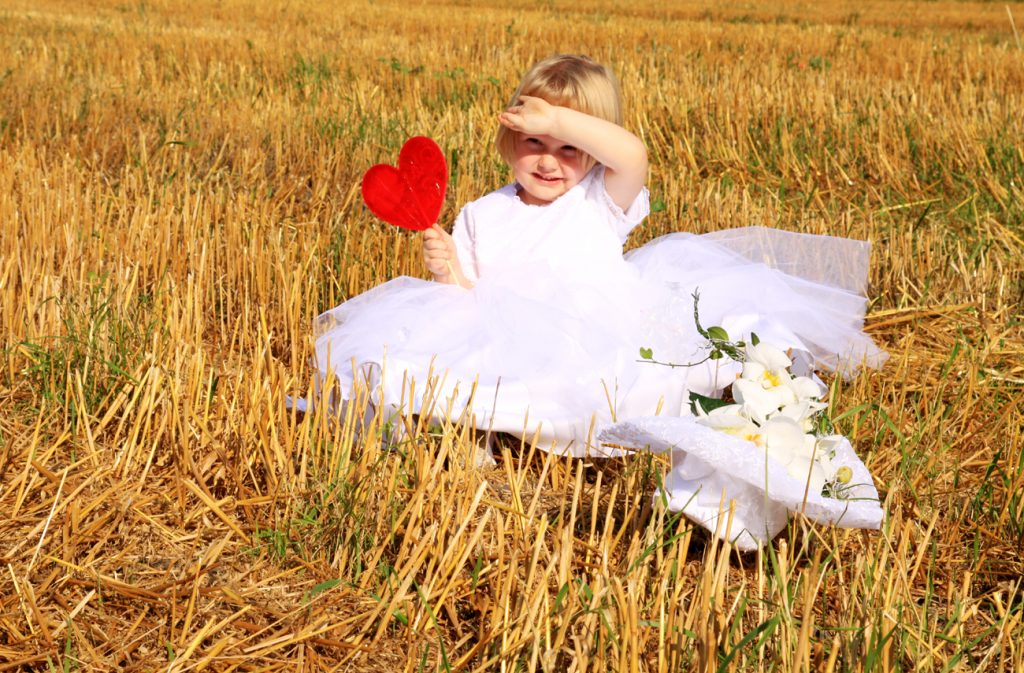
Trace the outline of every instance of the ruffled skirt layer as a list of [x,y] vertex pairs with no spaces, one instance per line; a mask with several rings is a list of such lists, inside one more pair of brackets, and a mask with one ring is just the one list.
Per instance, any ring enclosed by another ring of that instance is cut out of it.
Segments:
[[[318,317],[316,333],[316,363],[320,378],[347,399],[358,385],[369,385],[374,401],[387,410],[459,419],[481,428],[537,439],[538,447],[572,455],[612,455],[619,451],[596,440],[596,432],[614,421],[650,415],[686,415],[689,390],[712,395],[736,377],[737,366],[727,361],[709,361],[694,322],[694,293],[699,293],[699,315],[702,326],[722,325],[735,340],[756,332],[765,342],[808,352],[818,366],[848,374],[863,366],[879,367],[885,356],[862,331],[869,248],[864,242],[753,227],[700,236],[677,234],[662,237],[628,254],[616,267],[558,269],[544,264],[490,271],[470,290],[403,276],[355,297]],[[640,361],[640,347],[651,348],[657,361],[693,365],[671,368]]]

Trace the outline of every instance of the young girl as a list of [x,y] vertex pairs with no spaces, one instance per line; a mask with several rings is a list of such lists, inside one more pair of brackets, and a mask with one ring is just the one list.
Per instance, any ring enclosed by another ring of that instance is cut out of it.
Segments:
[[525,76],[499,120],[496,148],[511,168],[515,182],[464,206],[450,236],[438,226],[424,232],[423,256],[434,282],[402,277],[364,293],[320,316],[315,351],[322,380],[335,375],[342,396],[348,398],[357,382],[370,386],[376,400],[396,411],[459,419],[482,429],[517,434],[549,450],[575,455],[615,453],[597,443],[595,430],[612,421],[636,416],[687,414],[688,390],[711,395],[735,378],[735,366],[712,363],[671,369],[637,361],[640,347],[652,348],[657,359],[683,363],[702,359],[702,342],[694,323],[693,292],[699,291],[702,324],[721,325],[737,338],[753,330],[770,343],[809,352],[818,364],[840,369],[881,362],[883,355],[861,331],[868,246],[860,242],[752,228],[701,236],[670,234],[622,257],[622,245],[630,231],[648,215],[647,156],[641,140],[623,128],[618,84],[609,69],[581,56],[557,56],[538,63]]

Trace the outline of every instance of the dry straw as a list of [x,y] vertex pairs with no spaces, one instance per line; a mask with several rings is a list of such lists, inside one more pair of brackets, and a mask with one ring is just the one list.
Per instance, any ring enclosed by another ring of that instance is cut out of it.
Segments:
[[[181,2],[89,3],[7,2],[0,18],[0,670],[505,671],[1024,670],[1024,413],[1024,190],[1024,66],[1002,5],[985,3],[782,3],[734,10],[686,1],[625,6],[607,1],[409,6],[397,3],[223,2],[199,9]],[[381,418],[366,390],[340,413],[294,414],[282,401],[309,388],[312,323],[318,312],[400,273],[422,275],[418,239],[379,226],[358,202],[357,177],[414,134],[430,134],[447,150],[453,174],[443,222],[462,204],[508,179],[491,145],[497,108],[528,63],[554,52],[586,53],[613,66],[624,86],[628,123],[651,149],[654,213],[629,245],[671,230],[702,231],[752,223],[872,239],[874,249],[868,329],[893,355],[882,373],[832,383],[831,409],[880,482],[888,515],[879,533],[843,531],[795,521],[769,549],[741,557],[649,499],[666,466],[648,456],[608,462],[559,459],[528,442],[499,437],[497,467],[473,468],[474,434],[461,419]]]

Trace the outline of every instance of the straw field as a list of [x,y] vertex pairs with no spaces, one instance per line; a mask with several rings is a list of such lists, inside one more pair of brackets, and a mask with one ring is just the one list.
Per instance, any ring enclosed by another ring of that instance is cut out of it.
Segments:
[[[1024,670],[1024,162],[1024,5],[962,2],[785,2],[731,6],[693,1],[392,2],[7,0],[0,5],[0,670],[47,671],[1016,671]],[[494,468],[471,467],[472,437],[458,425],[407,418],[401,441],[389,443],[379,418],[358,434],[352,418],[295,414],[283,402],[309,388],[312,324],[317,313],[399,274],[422,275],[418,238],[375,221],[358,199],[358,180],[368,165],[392,160],[406,136],[430,134],[446,151],[453,176],[442,219],[510,178],[491,145],[497,112],[532,61],[557,52],[585,53],[614,67],[622,82],[629,126],[650,148],[653,214],[627,244],[634,247],[670,230],[699,232],[750,224],[870,239],[873,247],[868,330],[892,355],[883,371],[831,382],[832,413],[876,477],[887,513],[880,532],[846,531],[794,521],[769,549],[741,556],[650,500],[665,463],[647,456],[608,462],[561,459],[506,439]]]

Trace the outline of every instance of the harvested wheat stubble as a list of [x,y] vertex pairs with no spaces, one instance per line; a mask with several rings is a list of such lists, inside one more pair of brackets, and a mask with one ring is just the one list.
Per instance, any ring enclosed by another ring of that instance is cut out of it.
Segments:
[[[138,3],[17,0],[0,12],[0,670],[416,670],[666,671],[671,670],[1024,671],[1024,436],[1024,120],[1024,59],[1013,28],[1024,16],[1021,3],[777,3],[725,8],[705,2],[456,4],[225,2],[196,7],[174,0]],[[459,206],[509,179],[491,146],[495,117],[525,66],[553,52],[584,52],[611,64],[622,80],[628,124],[650,147],[653,214],[628,244],[633,247],[667,231],[704,231],[749,224],[864,238],[874,242],[868,329],[892,354],[883,372],[831,383],[832,413],[880,482],[888,517],[879,533],[820,528],[796,519],[769,550],[742,557],[696,532],[649,497],[666,466],[647,456],[607,462],[562,459],[502,437],[496,468],[471,468],[475,437],[464,425],[402,417],[402,433],[375,417],[361,435],[354,431],[365,397],[339,417],[293,415],[282,400],[308,390],[311,324],[318,312],[398,274],[422,275],[417,239],[380,226],[358,202],[358,179],[364,168],[393,156],[406,136],[425,133],[440,140],[453,174],[441,222],[451,222]]]

